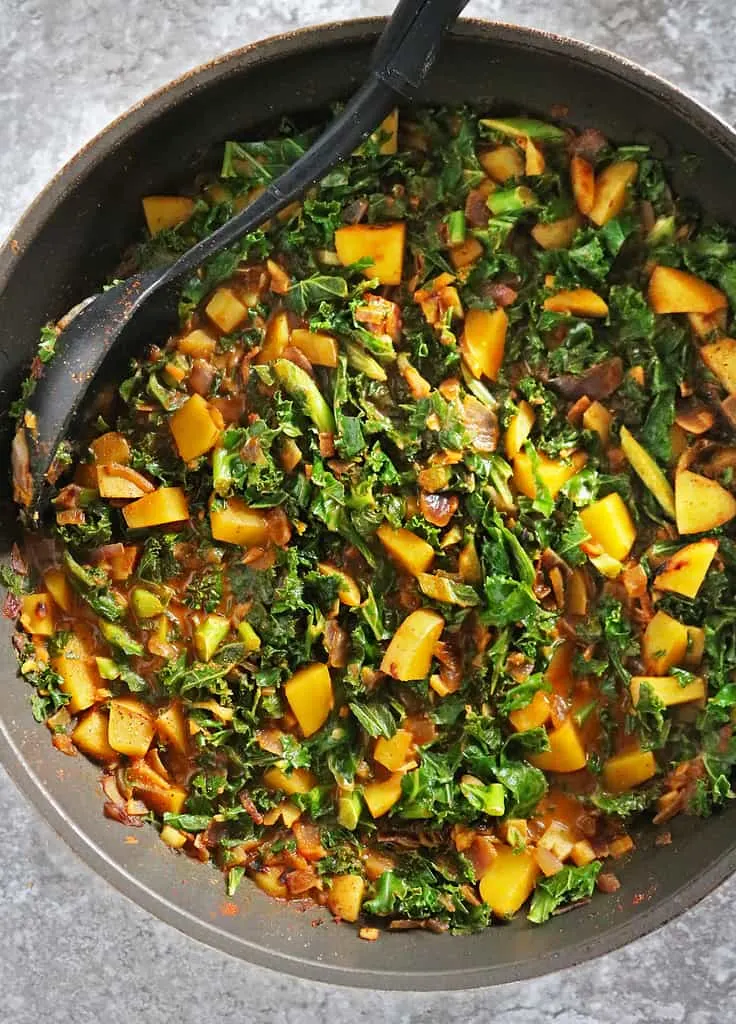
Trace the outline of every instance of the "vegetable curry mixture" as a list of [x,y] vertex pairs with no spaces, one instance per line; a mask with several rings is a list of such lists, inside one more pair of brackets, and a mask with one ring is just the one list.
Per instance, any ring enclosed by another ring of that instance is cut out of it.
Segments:
[[[736,341],[727,336],[736,294],[736,242],[727,229],[702,223],[695,207],[674,197],[659,163],[644,146],[615,147],[593,129],[578,133],[530,118],[483,119],[467,109],[398,113],[303,200],[193,275],[181,292],[179,334],[152,340],[119,388],[99,397],[85,442],[61,450],[52,528],[15,555],[6,610],[20,615],[16,644],[37,720],[46,722],[60,751],[85,754],[101,765],[105,813],[128,827],[150,822],[169,847],[222,869],[228,893],[253,882],[272,897],[315,901],[375,939],[377,924],[469,932],[525,910],[539,924],[561,907],[619,887],[616,859],[632,851],[631,820],[644,812],[662,825],[679,812],[706,815],[730,798],[736,700],[736,444]],[[148,235],[127,257],[121,273],[170,260],[229,218],[308,147],[313,134],[286,121],[274,139],[226,144],[221,173],[200,178],[189,195],[144,198]],[[52,357],[57,328],[43,333],[37,368]]]

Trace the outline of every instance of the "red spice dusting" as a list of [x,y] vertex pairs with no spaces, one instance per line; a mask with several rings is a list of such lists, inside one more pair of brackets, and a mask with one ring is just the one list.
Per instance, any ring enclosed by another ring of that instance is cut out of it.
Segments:
[[235,903],[231,902],[223,902],[220,908],[220,912],[223,916],[230,917],[236,916],[239,912],[239,908]]

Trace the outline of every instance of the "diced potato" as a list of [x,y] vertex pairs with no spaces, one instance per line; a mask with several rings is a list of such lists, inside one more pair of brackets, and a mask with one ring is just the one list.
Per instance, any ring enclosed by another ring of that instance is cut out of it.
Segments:
[[112,579],[116,581],[120,581],[128,579],[132,574],[138,554],[138,548],[133,545],[128,545],[123,547],[122,551],[112,556],[110,562]]
[[656,314],[695,313],[709,314],[721,309],[727,308],[727,299],[724,293],[707,282],[690,273],[671,267],[657,265],[650,276],[648,293],[649,303]]
[[596,186],[594,169],[590,162],[578,155],[574,155],[570,162],[570,173],[572,189],[576,204],[581,214],[588,216],[594,207]]
[[482,568],[476,547],[474,542],[471,538],[462,548],[458,556],[458,573],[463,581],[471,584],[480,582],[482,575]]
[[264,785],[271,790],[278,790],[290,795],[307,793],[319,783],[316,777],[310,770],[303,768],[296,768],[289,774],[274,766],[265,771],[263,777]]
[[173,849],[180,849],[187,843],[187,837],[185,833],[168,825],[164,825],[161,831],[160,836],[161,840],[168,846]]
[[182,487],[162,487],[125,506],[122,510],[128,529],[141,529],[175,522],[186,521],[189,517],[189,512],[187,499]]
[[338,597],[341,602],[349,607],[358,607],[362,600],[360,590],[355,579],[343,570],[336,567],[330,564],[324,563],[318,563],[318,570],[324,575],[337,577],[341,588],[338,591]]
[[598,401],[594,401],[583,413],[582,422],[584,428],[596,432],[599,436],[602,445],[606,446],[609,440],[611,424],[613,419],[612,414]]
[[508,425],[505,438],[505,449],[508,459],[513,460],[521,451],[525,442],[529,436],[535,421],[535,414],[533,408],[525,399],[518,404],[518,412],[514,414]]
[[314,663],[297,671],[284,686],[284,693],[291,709],[304,735],[308,737],[320,729],[327,719],[334,704],[331,678],[327,665],[320,663]]
[[186,719],[181,704],[175,700],[166,707],[159,710],[156,716],[155,727],[161,741],[173,749],[179,754],[186,755],[189,749],[189,736]]
[[152,810],[160,814],[170,813],[175,814],[181,813],[188,797],[188,792],[186,788],[180,785],[168,784],[163,788],[138,786],[134,787],[135,794]]
[[55,619],[51,594],[46,592],[41,592],[24,595],[21,600],[20,624],[29,633],[41,636],[52,636],[55,631]]
[[286,899],[289,895],[289,891],[285,883],[281,880],[283,873],[283,868],[278,866],[266,866],[260,870],[250,872],[250,878],[255,882],[256,886],[272,898],[279,898]]
[[143,198],[142,202],[144,214],[149,232],[154,235],[165,229],[172,228],[186,220],[191,216],[194,208],[194,202],[191,198],[180,196],[151,195]]
[[271,362],[282,357],[283,352],[290,342],[290,328],[287,314],[283,311],[279,311],[271,315],[267,323],[263,346],[256,359],[259,364]]
[[544,174],[546,167],[546,161],[542,150],[531,137],[527,137],[524,142],[525,156],[525,176],[538,176]]
[[44,583],[47,590],[50,594],[55,604],[65,612],[69,612],[73,609],[75,601],[74,596],[74,592],[63,570],[59,569],[50,569],[44,575]]
[[186,462],[196,459],[214,447],[220,437],[220,430],[213,417],[209,403],[200,394],[193,394],[187,400],[170,418],[169,425],[181,458]]
[[700,347],[700,355],[710,370],[718,379],[726,391],[732,394],[736,391],[736,340],[728,338],[723,338]]
[[196,329],[178,340],[177,347],[180,352],[193,358],[209,359],[214,355],[216,348],[216,340],[208,334],[203,329]]
[[353,874],[333,876],[327,898],[327,904],[330,911],[334,916],[348,922],[353,922],[357,920],[360,914],[365,888],[365,882],[361,876]]
[[725,331],[727,320],[727,310],[723,308],[711,314],[689,313],[688,320],[693,331],[696,337],[704,340],[712,337],[714,334],[719,335]]
[[622,562],[614,558],[605,551],[601,551],[600,553],[596,554],[589,553],[588,557],[592,565],[605,577],[611,579],[617,578],[623,571],[624,567]]
[[682,685],[676,676],[633,676],[630,683],[630,690],[633,706],[638,705],[642,685],[645,684],[649,686],[656,697],[666,706],[678,705],[696,700],[704,700],[706,696],[706,685],[704,679],[696,678]]
[[[538,465],[537,470],[540,478],[552,498],[556,497],[565,483],[578,473],[586,463],[586,455],[582,452],[573,453],[567,460],[551,458],[540,452],[538,456]],[[538,494],[531,457],[525,452],[519,452],[513,460],[513,480],[517,491],[534,500]]]
[[142,757],[147,753],[154,735],[154,720],[151,708],[131,696],[111,699],[108,732],[108,740],[111,747],[115,750],[130,757]]
[[592,539],[600,545],[607,554],[618,560],[623,560],[628,556],[636,538],[636,529],[630,513],[619,493],[613,492],[581,511],[580,518]]
[[675,479],[675,498],[677,527],[680,534],[688,534],[705,532],[716,528],[728,522],[736,516],[736,500],[731,493],[715,480],[686,470],[678,473]]
[[405,765],[413,744],[413,736],[411,732],[399,728],[391,738],[379,737],[376,741],[373,753],[373,759],[391,772],[397,772]]
[[658,611],[647,625],[642,640],[642,654],[646,670],[654,675],[665,676],[673,666],[683,664],[688,648],[688,628],[663,611]]
[[704,539],[685,546],[668,558],[663,567],[656,577],[654,584],[656,589],[678,593],[689,598],[695,598],[703,582],[718,549],[718,541],[711,539]]
[[478,159],[486,173],[496,182],[503,183],[508,179],[522,176],[525,172],[525,161],[523,156],[514,146],[498,146],[494,149],[478,153]]
[[454,268],[458,270],[472,265],[478,260],[483,253],[483,246],[476,238],[469,236],[462,242],[454,245],[450,247],[449,252],[450,260]]
[[147,478],[127,466],[115,463],[97,465],[97,487],[101,497],[109,499],[137,499],[154,490],[153,486]]
[[566,596],[567,612],[572,615],[578,615],[583,616],[587,614],[589,598],[588,593],[587,579],[584,568],[574,568],[566,583]]
[[568,717],[560,727],[547,732],[551,750],[532,755],[528,758],[533,765],[545,771],[564,773],[574,772],[584,768],[587,762],[587,756],[580,732],[572,717]]
[[341,263],[346,266],[365,258],[371,258],[373,262],[363,273],[366,278],[378,278],[381,284],[390,285],[397,285],[401,283],[404,253],[406,225],[403,221],[385,224],[375,225],[362,224],[348,225],[337,229],[335,233],[335,247]]
[[527,850],[518,851],[509,846],[499,846],[490,868],[480,880],[480,895],[484,902],[490,906],[495,916],[504,919],[510,918],[524,904],[531,894],[540,871],[533,854]]
[[581,288],[568,291],[562,291],[544,300],[544,309],[552,312],[567,313],[578,317],[603,318],[608,315],[608,306],[602,298],[590,289]]
[[377,529],[377,536],[388,553],[404,570],[412,575],[416,576],[429,570],[434,559],[434,551],[428,543],[410,531],[403,528],[394,528],[384,523]]
[[62,678],[61,689],[71,697],[68,706],[71,713],[75,714],[92,706],[97,699],[100,679],[96,666],[77,636],[72,636],[65,645],[63,651],[51,660],[52,667]]
[[496,379],[503,361],[505,342],[508,325],[508,317],[504,310],[500,308],[495,310],[470,309],[466,316],[460,345],[463,358],[472,375],[477,378],[484,376],[492,380]]
[[100,708],[93,708],[81,716],[71,734],[72,740],[81,751],[88,756],[105,764],[117,760],[118,754],[108,743],[108,713]]
[[230,288],[220,287],[215,292],[206,305],[205,312],[208,317],[219,329],[228,334],[235,330],[248,317],[248,308]]
[[538,222],[531,231],[532,238],[543,248],[549,250],[569,248],[575,234],[581,225],[581,220],[578,214],[574,212],[571,216],[547,223]]
[[651,492],[665,512],[674,519],[676,514],[674,492],[664,473],[653,458],[633,436],[626,427],[622,427],[620,435],[622,448],[631,466],[645,485]]
[[537,690],[531,701],[526,707],[513,711],[509,715],[509,720],[516,731],[525,731],[545,725],[549,719],[551,714],[549,695],[546,691]]
[[251,509],[241,498],[228,498],[222,506],[219,502],[213,503],[210,509],[210,523],[213,539],[244,547],[251,547],[265,543],[268,538],[268,525],[265,516],[259,510]]
[[588,215],[593,222],[601,226],[618,215],[624,207],[627,198],[629,186],[635,181],[638,173],[638,163],[634,161],[621,161],[610,165],[597,176],[595,184],[595,193],[593,207],[589,210]]
[[610,792],[615,793],[623,792],[648,780],[656,774],[657,767],[654,755],[651,751],[634,750],[611,757],[603,763],[602,775],[605,788]]
[[704,651],[705,643],[705,631],[702,627],[688,626],[686,628],[688,640],[687,649],[683,664],[688,668],[697,668],[701,663]]
[[399,801],[402,791],[402,780],[404,776],[400,773],[394,773],[384,780],[369,782],[363,788],[363,797],[370,813],[374,819],[383,816]]
[[291,343],[304,354],[313,365],[320,365],[330,367],[337,367],[338,351],[337,343],[333,337],[325,333],[299,329],[294,329],[291,333]]
[[89,447],[92,451],[97,464],[118,463],[126,466],[130,460],[130,447],[125,437],[119,433],[112,430],[101,435],[91,442]]
[[570,855],[573,862],[576,866],[583,866],[591,862],[597,858],[594,850],[590,843],[586,840],[581,840],[574,844]]
[[394,634],[384,655],[381,665],[381,670],[396,679],[405,681],[425,678],[429,674],[435,645],[444,629],[445,621],[443,617],[427,609],[420,609],[411,613],[401,623]]

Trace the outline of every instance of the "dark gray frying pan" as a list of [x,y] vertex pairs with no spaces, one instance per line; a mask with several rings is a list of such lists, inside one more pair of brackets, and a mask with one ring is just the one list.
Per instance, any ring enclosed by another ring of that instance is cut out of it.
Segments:
[[[375,944],[359,941],[351,926],[334,924],[325,913],[275,903],[251,886],[243,885],[236,898],[237,914],[227,913],[220,874],[169,851],[151,830],[137,830],[137,845],[124,843],[129,830],[102,817],[97,769],[80,758],[67,760],[51,747],[48,731],[31,720],[27,685],[18,678],[10,648],[11,623],[1,622],[0,643],[8,644],[0,673],[0,758],[17,783],[78,854],[131,898],[188,934],[250,961],[304,977],[345,984],[394,989],[458,989],[512,981],[565,967],[612,949],[646,933],[699,900],[736,868],[736,806],[709,821],[675,820],[672,846],[653,849],[653,834],[644,828],[631,861],[616,866],[623,888],[613,897],[596,896],[590,904],[535,928],[522,919],[475,936],[446,938],[418,931],[385,935]],[[307,30],[251,46],[193,72],[148,99],[110,127],[75,158],[46,189],[17,226],[0,257],[0,449],[7,454],[11,430],[6,413],[33,356],[40,326],[97,290],[141,225],[140,196],[178,188],[200,169],[214,166],[216,147],[226,139],[258,135],[259,128],[286,113],[324,109],[331,100],[348,96],[360,83],[383,20],[366,20]],[[736,177],[736,134],[725,124],[667,84],[623,60],[581,44],[524,29],[464,21],[449,38],[423,93],[428,102],[469,103],[488,111],[563,115],[571,125],[597,127],[617,142],[648,142],[667,163],[677,191],[700,199],[709,214],[729,220]],[[17,531],[6,476],[0,475],[0,542],[6,555]]]

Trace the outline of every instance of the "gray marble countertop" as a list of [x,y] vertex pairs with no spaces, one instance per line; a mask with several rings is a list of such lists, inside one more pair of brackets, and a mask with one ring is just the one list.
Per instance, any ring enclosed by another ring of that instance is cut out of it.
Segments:
[[[502,1019],[508,1024],[617,1024],[633,1022],[652,1024],[727,1024],[736,1008],[736,967],[731,951],[736,945],[736,877],[674,923],[620,951],[572,970],[520,985],[454,995],[370,993],[299,981],[239,962],[192,941],[135,906],[94,875],[38,817],[0,769],[0,820],[3,824],[0,865],[0,1023],[37,1024],[65,1019],[91,1024],[113,1017],[118,1024],[269,1022],[383,1021],[419,1024],[441,1017],[448,1021]],[[219,0],[0,0],[0,178],[4,196],[0,209],[0,235],[5,236],[25,206],[58,167],[107,122],[155,88],[193,66],[253,40],[304,25],[389,11],[391,0],[251,0],[250,4]],[[722,0],[553,0],[541,6],[517,0],[473,0],[468,15],[532,25],[576,37],[619,52],[664,75],[727,118],[733,116],[736,82],[732,42],[733,16]]]

